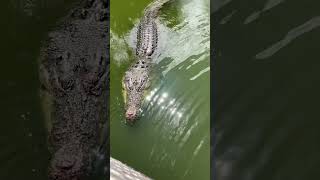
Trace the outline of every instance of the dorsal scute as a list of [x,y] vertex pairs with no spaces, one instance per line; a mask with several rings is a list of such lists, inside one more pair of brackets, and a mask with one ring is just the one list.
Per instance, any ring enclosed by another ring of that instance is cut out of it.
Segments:
[[137,33],[137,37],[136,54],[137,55],[141,57],[149,57],[153,55],[155,50],[157,47],[158,36],[157,25],[155,21],[156,16],[157,17],[159,10],[162,6],[165,3],[169,1],[170,0],[156,0],[145,9],[145,11],[144,15],[139,24]]
[[154,52],[157,47],[158,34],[157,30],[157,26],[155,22],[153,20],[153,22],[141,24],[139,26],[137,37],[137,45],[136,54],[141,57],[143,57],[152,56]]

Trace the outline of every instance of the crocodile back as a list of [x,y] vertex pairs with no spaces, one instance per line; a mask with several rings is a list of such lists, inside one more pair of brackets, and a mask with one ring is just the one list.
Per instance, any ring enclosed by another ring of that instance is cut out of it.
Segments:
[[159,10],[163,5],[164,4],[170,0],[156,0],[148,6],[146,8],[144,12],[144,15],[139,24],[138,29],[137,36],[136,55],[141,58],[148,58],[152,56],[156,48],[157,48],[158,38],[157,24],[156,24],[155,20],[158,14]]

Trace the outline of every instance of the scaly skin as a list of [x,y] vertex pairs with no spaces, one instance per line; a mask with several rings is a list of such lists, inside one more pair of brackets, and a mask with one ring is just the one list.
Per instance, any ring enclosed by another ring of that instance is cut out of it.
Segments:
[[48,40],[44,43],[39,60],[41,91],[48,128],[48,137],[49,149],[52,156],[49,167],[49,180],[77,180],[82,179],[90,174],[89,170],[93,163],[94,156],[92,156],[92,152],[99,148],[103,124],[107,121],[108,113],[107,109],[108,97],[108,90],[107,85],[109,76],[108,71],[108,30],[107,18],[108,14],[107,9],[109,5],[106,0],[83,0],[75,9],[58,23],[56,29],[50,32]]
[[137,61],[127,70],[123,79],[123,88],[125,92],[126,113],[125,114],[127,121],[132,123],[139,115],[139,111],[141,108],[141,104],[143,100],[144,94],[150,83],[150,74],[152,62],[152,56],[154,52],[157,47],[158,39],[158,34],[156,20],[155,22],[159,10],[165,2],[169,0],[159,0],[154,2],[146,8],[144,15],[139,24],[137,33],[136,56]]
[[137,117],[141,106],[141,103],[143,99],[144,92],[148,87],[150,83],[150,77],[149,79],[150,69],[150,64],[149,60],[145,59],[146,60],[141,60],[137,61],[135,65],[131,66],[129,70],[126,73],[123,80],[123,84],[125,91],[125,101],[127,106],[126,107],[126,118],[129,122],[133,122]]

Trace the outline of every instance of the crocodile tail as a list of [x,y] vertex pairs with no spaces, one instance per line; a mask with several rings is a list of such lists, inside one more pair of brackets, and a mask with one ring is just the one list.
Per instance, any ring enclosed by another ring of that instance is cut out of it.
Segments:
[[145,14],[150,17],[155,18],[158,16],[158,13],[160,9],[163,5],[169,1],[172,1],[170,0],[155,0],[155,1],[148,5],[145,10]]

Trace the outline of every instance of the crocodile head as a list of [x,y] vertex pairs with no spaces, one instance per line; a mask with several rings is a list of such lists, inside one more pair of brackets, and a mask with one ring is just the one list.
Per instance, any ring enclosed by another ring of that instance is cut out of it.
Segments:
[[50,164],[49,173],[49,180],[74,180],[93,179],[97,179],[98,177],[102,177],[106,176],[106,166],[108,161],[106,155],[106,151],[98,151],[95,149],[89,152],[81,149],[80,147],[76,147],[72,145],[67,145],[62,147],[54,154]]
[[137,66],[137,64],[133,66],[126,73],[124,77],[123,83],[123,87],[125,92],[125,96],[126,108],[125,116],[128,122],[133,122],[139,115],[139,113],[145,92],[149,85],[149,76],[148,67],[147,65],[143,66]]
[[86,161],[86,154],[82,152],[81,148],[75,148],[74,146],[70,145],[66,145],[62,147],[53,155],[50,166],[49,171],[49,179],[52,180],[78,180],[84,177],[85,175],[87,164]]

